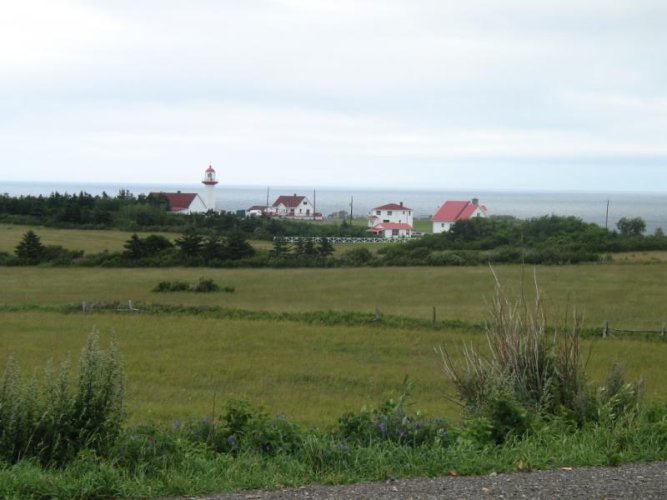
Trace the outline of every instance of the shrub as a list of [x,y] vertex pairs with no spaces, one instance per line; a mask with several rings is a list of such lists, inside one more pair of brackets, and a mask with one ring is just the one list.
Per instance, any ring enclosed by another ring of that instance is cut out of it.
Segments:
[[283,417],[270,418],[261,408],[256,408],[243,401],[233,401],[227,404],[225,413],[220,417],[218,421],[208,418],[186,426],[185,433],[192,442],[203,443],[215,451],[221,453],[238,453],[244,450],[248,450],[270,455],[281,453],[293,453],[300,449],[305,435],[296,425]]
[[586,421],[614,420],[625,414],[635,413],[640,395],[639,384],[624,384],[622,370],[613,368],[606,386],[595,391],[588,382],[579,347],[580,322],[576,317],[569,328],[548,328],[547,313],[537,286],[535,303],[530,304],[523,298],[516,301],[510,300],[498,284],[492,307],[491,320],[486,333],[490,354],[486,356],[473,346],[464,349],[464,363],[454,363],[446,349],[441,349],[445,374],[453,381],[463,405],[472,416],[490,419],[493,427],[491,436],[495,442],[503,442],[511,429],[520,433],[528,429],[528,420],[521,416],[524,409],[543,415],[564,415],[575,420],[580,426]]
[[418,412],[414,415],[407,414],[404,407],[411,386],[406,381],[404,394],[396,402],[392,399],[386,401],[377,408],[369,410],[364,408],[358,413],[348,412],[339,418],[335,434],[339,438],[351,444],[366,446],[379,442],[392,442],[403,445],[415,447],[425,445],[441,446],[450,444],[452,441],[450,428],[443,419],[425,419],[422,414]]
[[48,366],[41,386],[35,379],[22,379],[16,362],[10,359],[4,372],[0,389],[0,457],[13,464],[23,458],[35,458],[44,464],[62,464],[74,458],[82,450],[87,448],[102,453],[111,447],[119,435],[124,417],[124,383],[120,356],[114,342],[106,352],[99,349],[97,333],[91,333],[81,355],[76,383],[72,386],[70,382],[69,363],[63,363],[57,377]]
[[214,292],[219,290],[219,286],[211,279],[200,278],[199,282],[194,288],[194,292],[207,293]]

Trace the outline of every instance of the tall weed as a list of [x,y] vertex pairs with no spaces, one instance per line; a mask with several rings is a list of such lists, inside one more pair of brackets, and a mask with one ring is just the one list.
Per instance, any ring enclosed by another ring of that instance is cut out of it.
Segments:
[[124,385],[122,363],[117,347],[113,341],[107,351],[100,350],[97,333],[93,332],[89,336],[80,358],[77,377],[73,385],[70,379],[70,364],[68,360],[61,364],[57,375],[50,364],[44,369],[44,381],[40,384],[34,376],[30,378],[22,377],[17,362],[11,358],[7,363],[0,387],[0,458],[10,463],[15,463],[24,458],[35,458],[43,464],[62,464],[71,460],[84,448],[99,452],[107,451],[120,434],[125,415],[124,406]]
[[615,421],[625,414],[633,413],[637,408],[641,393],[641,383],[625,384],[622,367],[613,367],[606,386],[596,389],[587,381],[586,364],[582,358],[580,344],[581,320],[574,314],[568,326],[548,328],[548,314],[540,289],[535,282],[535,301],[528,301],[523,294],[517,299],[511,299],[496,279],[496,293],[491,305],[491,317],[486,329],[488,352],[468,345],[463,348],[463,362],[456,362],[445,348],[440,349],[445,374],[455,384],[461,405],[473,416],[482,418],[488,425],[490,439],[500,444],[512,433],[521,434],[530,429],[530,419],[524,411],[537,415],[555,415],[566,416],[580,425],[588,421]]

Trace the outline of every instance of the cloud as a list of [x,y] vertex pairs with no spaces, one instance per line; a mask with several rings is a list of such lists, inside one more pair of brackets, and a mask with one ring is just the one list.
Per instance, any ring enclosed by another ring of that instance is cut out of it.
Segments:
[[[354,172],[354,182],[373,182],[382,168],[395,172],[398,179],[427,178],[438,165],[473,164],[491,176],[493,162],[506,168],[509,162],[535,161],[535,165],[576,164],[578,169],[592,170],[615,158],[651,162],[667,156],[663,138],[667,117],[664,89],[667,3],[646,0],[609,2],[603,0],[547,2],[472,0],[468,2],[384,0],[274,0],[91,2],[30,0],[8,4],[0,20],[0,41],[6,49],[0,55],[0,165],[48,164],[62,175],[81,175],[91,163],[112,169],[96,175],[144,175],[143,165],[160,165],[176,181],[186,165],[205,163],[216,158],[244,167],[234,176],[241,183],[259,176],[333,182],[339,177],[328,170]],[[0,175],[20,175],[21,167]]]

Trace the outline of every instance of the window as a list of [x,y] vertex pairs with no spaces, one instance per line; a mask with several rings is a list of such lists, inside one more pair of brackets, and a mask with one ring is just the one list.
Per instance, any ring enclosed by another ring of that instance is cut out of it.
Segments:
[[377,216],[380,216],[381,215],[381,211],[379,210],[377,210],[376,213]]
[[387,211],[387,215],[390,216],[392,215],[392,211]]
[[399,234],[399,230],[397,229],[393,229],[392,232],[392,236],[398,236]]

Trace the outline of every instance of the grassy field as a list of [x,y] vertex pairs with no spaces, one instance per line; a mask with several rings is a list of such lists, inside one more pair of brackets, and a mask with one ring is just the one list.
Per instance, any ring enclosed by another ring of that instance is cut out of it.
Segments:
[[[416,382],[412,399],[414,407],[435,415],[456,416],[458,409],[443,396],[453,391],[441,373],[440,358],[434,349],[443,344],[456,353],[463,342],[484,343],[483,335],[390,329],[368,329],[357,327],[328,327],[286,322],[216,320],[193,316],[152,316],[136,314],[71,314],[19,312],[0,314],[0,350],[3,362],[12,354],[27,373],[34,373],[49,360],[62,361],[69,354],[75,360],[88,332],[97,328],[104,340],[114,333],[125,358],[130,419],[134,423],[152,420],[170,423],[178,419],[198,418],[221,411],[225,401],[240,398],[264,405],[274,414],[282,412],[299,422],[320,426],[331,424],[345,411],[378,404],[382,399],[399,395],[404,375]],[[667,389],[662,382],[662,366],[667,356],[667,344],[627,339],[586,341],[584,348],[593,347],[589,366],[594,380],[601,381],[612,362],[623,361],[631,377],[643,376],[647,381],[646,391],[649,398],[667,399]]]
[[[268,311],[335,311],[346,310],[372,312],[377,306],[383,313],[429,319],[436,305],[439,318],[479,322],[487,316],[487,300],[493,295],[494,280],[489,268],[481,266],[461,268],[365,268],[343,269],[221,269],[187,268],[146,269],[0,267],[0,304],[18,305],[33,304],[59,304],[90,302],[137,301],[194,305],[210,305]],[[596,327],[608,320],[613,328],[658,329],[667,318],[665,307],[667,272],[666,264],[594,264],[571,266],[542,266],[535,269],[538,281],[553,310],[564,313],[568,305],[582,315],[586,326]],[[157,294],[150,291],[161,280],[180,280],[195,282],[201,277],[211,278],[221,286],[234,286],[236,293],[197,294],[187,293]],[[522,278],[527,295],[532,292],[533,270],[512,265],[497,267],[496,272],[504,285],[518,292]]]
[[[34,311],[0,313],[0,362],[13,353],[30,373],[51,357],[60,360],[70,353],[75,357],[89,331],[97,327],[105,337],[115,332],[125,355],[132,422],[153,419],[165,422],[210,414],[230,398],[245,398],[309,424],[326,425],[346,410],[355,410],[398,393],[405,374],[417,381],[414,396],[415,406],[435,415],[456,415],[456,410],[442,395],[452,391],[441,376],[436,345],[484,341],[480,334],[314,325],[304,323],[214,319],[195,316],[92,314],[66,314]],[[435,305],[439,319],[479,322],[488,317],[488,302],[494,292],[494,279],[489,267],[459,268],[251,269],[209,269],[201,268],[137,269],[0,267],[0,304],[12,307],[135,301],[165,304],[203,305],[275,312],[338,311],[374,312],[378,308],[385,314],[429,320]],[[534,268],[537,278],[557,321],[575,308],[587,327],[598,327],[607,319],[613,328],[658,330],[667,318],[665,310],[667,265],[662,257],[636,253],[621,256],[616,263]],[[667,398],[661,371],[667,352],[667,343],[617,338],[596,341],[591,360],[592,375],[599,380],[612,362],[625,362],[631,376],[646,376],[648,397]],[[129,234],[118,231],[73,231],[36,228],[45,243],[93,251],[121,249]],[[221,286],[233,286],[236,292],[204,294],[150,292],[162,280],[196,282],[200,277],[211,278]],[[533,268],[500,265],[495,271],[503,284],[519,294],[523,286],[527,298],[533,294]],[[0,226],[0,249],[11,250],[27,228],[18,226]]]
[[[57,245],[72,250],[83,250],[87,254],[101,252],[105,250],[112,251],[122,251],[124,243],[128,240],[133,233],[116,230],[96,230],[60,229],[36,226],[25,226],[5,224],[0,224],[0,251],[12,253],[26,231],[31,230],[37,234],[44,245]],[[158,234],[164,236],[172,241],[180,235],[176,233],[139,233],[142,238],[150,234]]]

